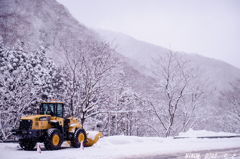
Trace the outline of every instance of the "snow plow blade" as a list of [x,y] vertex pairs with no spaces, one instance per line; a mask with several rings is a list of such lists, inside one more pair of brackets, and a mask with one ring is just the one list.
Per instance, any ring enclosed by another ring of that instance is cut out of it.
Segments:
[[86,132],[87,134],[87,141],[85,145],[87,147],[91,146],[98,142],[99,139],[102,138],[102,133],[97,131],[88,131]]

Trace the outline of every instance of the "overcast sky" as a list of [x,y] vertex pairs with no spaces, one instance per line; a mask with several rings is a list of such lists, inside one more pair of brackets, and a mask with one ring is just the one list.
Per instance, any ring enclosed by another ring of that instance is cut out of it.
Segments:
[[65,6],[66,6],[72,15],[81,23],[87,26],[124,33],[133,37],[139,40],[147,42],[164,47],[169,48],[175,51],[183,51],[189,53],[196,53],[208,57],[222,60],[240,68],[240,0],[56,0]]

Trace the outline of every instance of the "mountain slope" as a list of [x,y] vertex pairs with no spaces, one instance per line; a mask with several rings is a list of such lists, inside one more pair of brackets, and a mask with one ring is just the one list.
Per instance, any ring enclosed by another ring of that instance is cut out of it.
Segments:
[[[19,1],[15,0],[1,0],[0,11],[0,34],[3,38],[5,45],[12,45],[18,40],[26,43],[27,46],[30,51],[35,51],[38,46],[42,45],[46,49],[47,57],[52,58],[57,65],[65,65],[65,59],[62,48],[59,42],[59,40],[63,39],[63,41],[70,41],[69,47],[75,48],[74,43],[75,39],[92,40],[99,39],[99,35],[92,30],[86,27],[82,24],[77,21],[69,12],[65,7],[54,0],[23,0]],[[136,63],[133,65],[138,65],[138,63],[133,60],[129,58],[128,59],[121,55],[116,53],[116,58],[123,58],[125,62],[123,64],[127,75],[129,75],[135,72],[136,79],[139,82],[132,83],[136,87],[141,87],[140,84],[146,82],[139,80],[142,79],[150,80],[132,67],[132,63]]]
[[47,56],[52,57],[60,62],[62,57],[59,43],[59,39],[65,39],[68,37],[79,39],[84,38],[88,38],[90,39],[97,35],[74,19],[67,9],[65,7],[54,0],[0,0],[0,34],[3,38],[5,45],[9,46],[14,44],[18,40],[25,42],[29,50],[34,50],[41,45],[47,49]]
[[[119,48],[118,52],[124,56],[129,58],[134,61],[137,61],[138,65],[132,64],[135,68],[144,74],[149,75],[149,71],[151,71],[151,67],[152,59],[164,56],[164,53],[168,52],[169,50],[165,48],[137,40],[127,35],[120,33],[113,32],[100,29],[95,29],[101,36],[101,37],[118,44]],[[197,54],[189,54],[182,52],[180,53],[186,55],[186,58],[190,59],[195,66],[201,66],[205,73],[204,74],[205,78],[209,79],[210,83],[212,84],[212,88],[216,88],[219,91],[225,89],[229,87],[229,82],[232,82],[235,78],[240,77],[240,69],[233,66],[222,61],[205,57]],[[145,70],[142,68],[144,66]]]
[[[75,19],[72,16],[65,7],[54,0],[0,0],[0,36],[2,36],[5,44],[8,45],[14,44],[18,40],[27,42],[28,48],[35,51],[37,46],[43,45],[47,50],[47,56],[53,58],[58,63],[64,63],[63,57],[61,53],[61,48],[58,40],[62,38],[67,39],[75,38],[78,39],[92,39],[99,38],[97,34],[90,29],[81,24]],[[128,58],[124,60],[131,66],[132,66],[145,76],[151,75],[151,68],[152,58],[156,58],[163,55],[168,49],[137,40],[129,36],[119,33],[97,29],[96,31],[103,37],[105,37],[108,41],[117,43],[119,46],[117,51],[124,57]],[[221,90],[228,87],[228,83],[235,79],[236,77],[240,77],[240,70],[222,61],[212,59],[195,54],[189,54],[183,53],[197,65],[199,65],[205,69],[205,76],[213,83],[215,88]]]

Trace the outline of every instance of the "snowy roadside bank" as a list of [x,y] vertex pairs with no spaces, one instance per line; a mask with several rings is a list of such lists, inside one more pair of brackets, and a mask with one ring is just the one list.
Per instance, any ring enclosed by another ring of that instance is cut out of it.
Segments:
[[140,157],[150,155],[169,153],[174,153],[195,151],[202,150],[208,150],[210,151],[214,149],[235,148],[240,147],[240,138],[231,138],[223,139],[225,138],[217,139],[198,139],[193,137],[193,134],[208,135],[209,136],[211,132],[204,131],[206,132],[204,134],[199,131],[195,131],[189,132],[189,131],[184,134],[185,135],[193,138],[184,139],[180,139],[176,140],[171,137],[167,138],[151,137],[122,136],[118,136],[104,137],[100,139],[98,143],[91,147],[84,148],[84,150],[72,148],[66,143],[62,144],[62,149],[55,151],[46,151],[43,144],[41,144],[42,149],[42,153],[40,154],[35,151],[25,151],[18,147],[18,143],[0,143],[0,159],[8,158],[9,159],[26,159],[31,158],[40,159],[44,158],[48,159],[78,159],[82,158],[87,159],[97,159],[120,158],[124,158],[133,156]]

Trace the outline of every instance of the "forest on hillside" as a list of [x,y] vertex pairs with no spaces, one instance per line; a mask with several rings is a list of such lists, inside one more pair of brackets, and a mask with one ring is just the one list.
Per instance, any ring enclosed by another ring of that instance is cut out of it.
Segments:
[[[72,52],[66,46],[65,51],[66,64],[63,66],[56,66],[53,61],[46,57],[44,48],[40,47],[34,52],[27,52],[22,41],[17,43],[12,47],[4,47],[3,40],[1,40],[0,51],[1,60],[0,67],[1,74],[0,79],[0,108],[1,112],[0,117],[1,139],[4,140],[11,138],[11,130],[18,127],[20,118],[25,115],[36,114],[40,101],[51,101],[55,98],[59,101],[65,101],[65,117],[74,116],[79,118],[82,124],[85,129],[102,131],[106,135],[118,135],[122,134],[126,135],[145,136],[170,136],[177,135],[179,132],[186,131],[190,128],[201,128],[201,123],[209,120],[213,120],[217,117],[212,117],[206,110],[205,106],[211,95],[206,90],[207,85],[201,79],[201,69],[192,67],[190,61],[187,61],[180,55],[171,51],[163,58],[153,60],[154,65],[153,72],[155,76],[155,83],[148,83],[155,93],[149,94],[139,93],[132,88],[129,81],[122,68],[121,60],[113,56],[115,52],[108,44],[102,41],[90,42],[80,42],[78,51]],[[239,78],[236,82],[231,84],[232,89],[223,92],[219,98],[221,102],[221,118],[229,118],[233,121],[232,125],[228,125],[228,131],[236,131],[235,126],[239,121],[238,109],[237,104],[239,104]],[[225,109],[226,106],[232,109]]]

